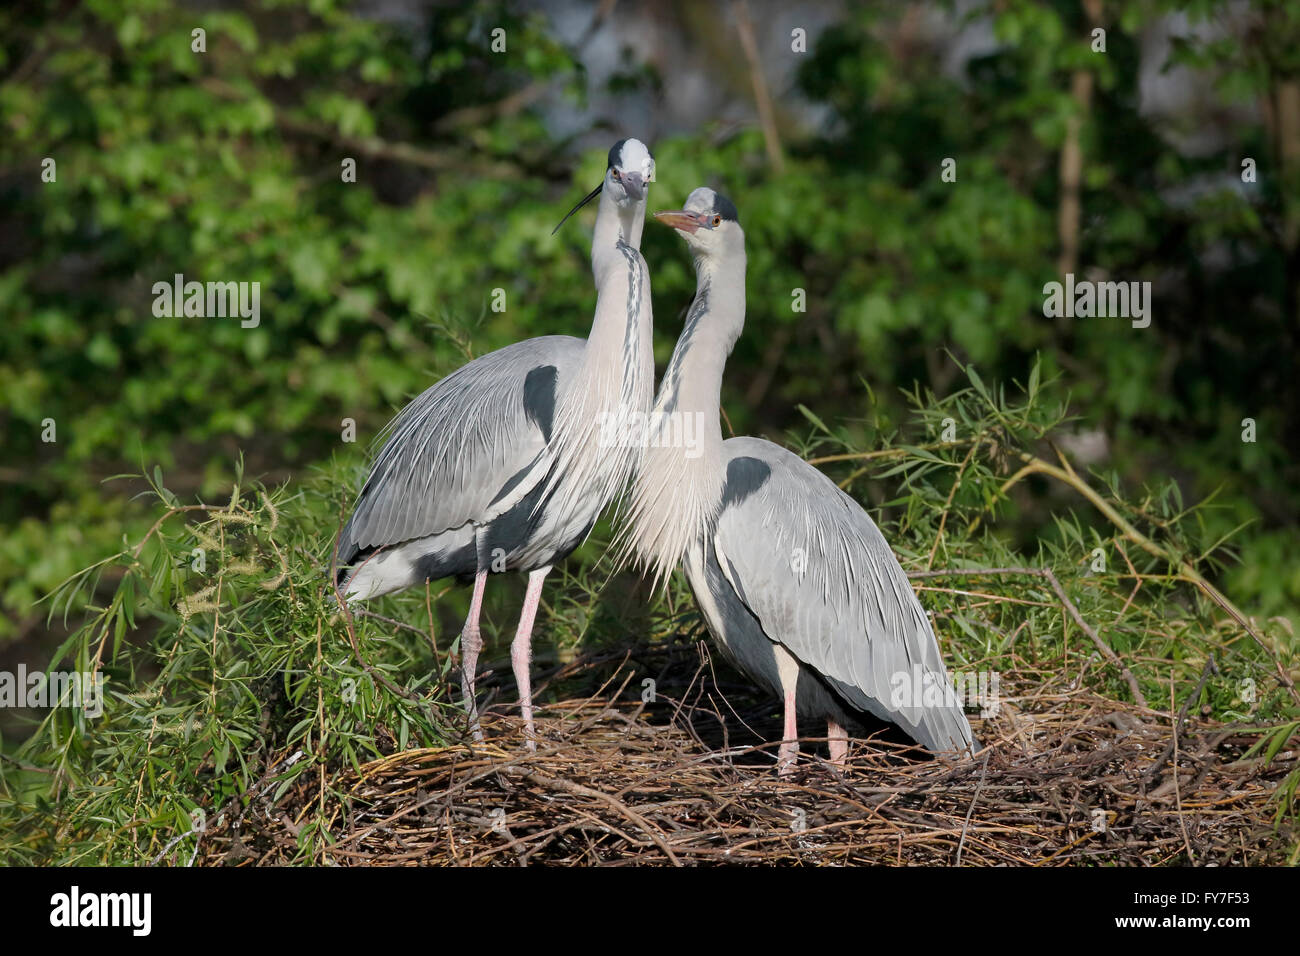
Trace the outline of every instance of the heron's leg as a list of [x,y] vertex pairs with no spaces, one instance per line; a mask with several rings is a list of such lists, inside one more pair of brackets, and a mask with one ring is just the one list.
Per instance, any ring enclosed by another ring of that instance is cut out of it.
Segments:
[[783,739],[778,752],[778,772],[780,776],[785,776],[792,772],[797,760],[799,748],[794,691],[789,691],[785,694],[784,705],[784,722]]
[[544,580],[551,568],[547,566],[530,572],[524,602],[516,635],[511,647],[511,658],[520,698],[520,709],[525,725],[526,745],[530,751],[536,749],[530,674],[531,644],[531,634]]
[[833,718],[828,718],[827,727],[828,745],[832,764],[842,768],[846,763],[848,752],[847,730]]
[[782,742],[778,751],[778,773],[783,776],[792,772],[799,751],[796,705],[796,695],[799,672],[798,661],[779,644],[773,645],[784,702],[784,725]]
[[462,686],[465,707],[470,717],[471,730],[475,741],[481,743],[484,739],[479,721],[475,697],[475,685],[478,659],[482,645],[479,623],[479,619],[488,570],[480,570],[475,577],[470,610],[461,634]]

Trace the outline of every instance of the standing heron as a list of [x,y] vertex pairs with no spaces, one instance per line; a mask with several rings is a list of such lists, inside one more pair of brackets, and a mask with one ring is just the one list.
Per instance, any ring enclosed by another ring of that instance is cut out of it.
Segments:
[[470,609],[461,634],[462,688],[476,738],[482,740],[475,702],[475,675],[481,644],[479,618],[487,574],[515,570],[528,572],[527,590],[511,654],[529,748],[535,748],[529,665],[532,629],[544,579],[553,565],[573,552],[585,539],[606,504],[627,485],[640,452],[629,444],[604,447],[601,425],[646,413],[653,396],[652,316],[648,270],[639,250],[654,159],[642,141],[624,138],[610,150],[604,180],[564,217],[599,196],[592,248],[592,268],[598,293],[589,337],[551,336],[529,339],[476,358],[426,390],[395,417],[338,543],[338,586],[348,601],[364,600],[450,575],[474,584]]
[[[786,449],[751,436],[721,440],[720,390],[724,366],[744,324],[746,254],[736,206],[703,186],[691,193],[683,210],[657,213],[654,218],[678,230],[693,253],[698,287],[651,413],[643,460],[629,495],[622,546],[663,579],[681,562],[707,625],[733,662],[784,701],[784,730],[778,765],[787,772],[798,755],[797,714],[826,720],[831,759],[841,766],[848,753],[846,724],[865,722],[867,714],[895,723],[930,751],[959,751],[975,747],[971,730],[947,675],[936,638],[906,576],[879,529],[863,509],[819,471]],[[678,436],[696,434],[699,443],[685,450]]]

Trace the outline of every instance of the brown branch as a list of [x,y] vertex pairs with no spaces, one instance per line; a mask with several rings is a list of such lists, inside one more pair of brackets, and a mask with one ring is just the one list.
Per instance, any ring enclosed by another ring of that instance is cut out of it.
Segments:
[[496,102],[463,107],[446,114],[438,120],[434,127],[438,131],[445,131],[458,127],[479,126],[496,119],[515,115],[548,93],[554,86],[553,82],[538,81],[527,85],[513,92]]
[[778,176],[785,172],[784,159],[771,98],[759,58],[759,53],[746,0],[733,0],[732,7],[735,16],[743,50],[747,61],[756,105],[769,162]]
[[1060,248],[1056,269],[1061,276],[1077,271],[1078,253],[1081,212],[1081,188],[1083,165],[1083,153],[1081,143],[1081,131],[1084,120],[1089,111],[1093,85],[1093,74],[1087,70],[1075,70],[1071,78],[1071,96],[1073,109],[1066,119],[1066,132],[1059,159],[1060,196],[1058,211],[1058,237]]
[[1101,653],[1121,674],[1129,686],[1134,699],[1140,706],[1147,708],[1148,704],[1135,677],[1113,650],[1084,619],[1050,568],[1005,567],[1003,568],[955,569],[932,571],[908,572],[908,578],[926,578],[948,576],[978,576],[1015,574],[1035,576],[1046,579],[1075,623],[1087,634]]
[[[517,166],[497,160],[475,160],[472,164],[457,152],[428,150],[408,143],[389,141],[376,136],[362,137],[349,136],[329,125],[300,118],[271,104],[275,124],[289,132],[327,141],[368,157],[384,159],[437,171],[463,171],[471,169],[478,175],[501,177],[518,174]],[[209,92],[223,99],[245,101],[249,94],[222,80],[209,77],[200,81],[200,85]]]
[[607,805],[639,827],[660,849],[674,866],[682,866],[679,859],[663,838],[661,831],[652,825],[641,815],[610,795],[598,790],[565,780],[553,778],[534,772],[520,774],[525,779],[539,786],[597,800]]
[[982,764],[980,777],[966,814],[955,858],[955,865],[960,866],[972,816],[981,791],[984,785],[991,753],[986,753]]
[[1052,477],[1072,487],[1093,504],[1126,538],[1156,557],[1166,561],[1178,569],[1182,576],[1197,587],[1236,621],[1273,663],[1277,678],[1299,705],[1300,694],[1276,655],[1249,623],[1240,610],[1185,559],[1176,556],[1141,533],[1096,491],[1074,472],[1059,468],[1021,451],[1018,456],[1027,463],[1002,485],[998,495],[1004,495],[1010,487],[1028,475],[1037,473]]
[[1163,766],[1176,751],[1179,736],[1191,705],[1200,696],[1210,675],[1218,673],[1218,668],[1211,653],[1208,659],[1196,687],[1180,709],[1174,724],[1172,737],[1164,751],[1144,776],[1148,785],[1153,782]]
[[[1078,265],[1078,254],[1081,213],[1081,189],[1083,169],[1082,129],[1090,110],[1095,79],[1093,73],[1086,69],[1077,69],[1072,73],[1070,95],[1074,106],[1066,121],[1066,130],[1059,161],[1060,196],[1058,214],[1058,235],[1060,250],[1057,267],[1061,275],[1074,272]],[[1098,24],[1101,16],[1101,0],[1082,0],[1090,30]]]
[[789,326],[780,326],[774,333],[764,354],[758,373],[751,381],[745,395],[746,405],[751,408],[757,408],[765,397],[778,369],[791,336]]

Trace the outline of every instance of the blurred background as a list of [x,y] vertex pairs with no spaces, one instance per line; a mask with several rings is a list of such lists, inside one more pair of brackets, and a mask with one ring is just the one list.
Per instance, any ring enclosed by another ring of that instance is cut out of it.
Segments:
[[[225,501],[237,468],[274,486],[344,458],[363,476],[368,444],[397,408],[468,357],[541,333],[586,334],[595,298],[589,268],[590,211],[548,236],[567,208],[599,181],[611,142],[634,134],[655,149],[659,173],[650,208],[675,208],[702,182],[732,196],[748,234],[748,325],[728,368],[723,405],[733,429],[788,442],[811,428],[800,406],[857,441],[910,426],[905,390],[943,395],[964,384],[967,362],[989,383],[1024,381],[1036,355],[1072,403],[1066,450],[1101,482],[1132,491],[1174,477],[1187,503],[1214,496],[1199,518],[1210,541],[1235,531],[1216,580],[1248,614],[1295,617],[1300,610],[1297,449],[1300,445],[1300,12],[1296,3],[1149,2],[514,2],[272,0],[239,4],[95,0],[4,4],[0,25],[0,667],[44,661],[65,631],[37,600],[73,573],[139,539],[157,515],[138,495],[155,466],[180,500]],[[1154,301],[1148,329],[1121,319],[1045,319],[1042,287],[1069,272],[1090,280],[1151,281]],[[237,319],[154,317],[152,285],[178,274],[200,281],[261,282],[261,325],[246,330]],[[648,226],[643,247],[652,272],[659,368],[670,352],[695,281],[681,241]],[[1005,528],[1010,536],[1052,535],[1052,490],[1039,486]],[[356,421],[356,443],[341,440],[344,419]],[[792,290],[805,290],[806,312],[792,311]],[[506,311],[490,310],[496,288],[506,290]],[[355,183],[340,176],[346,158],[356,161]],[[894,490],[864,489],[877,505]]]

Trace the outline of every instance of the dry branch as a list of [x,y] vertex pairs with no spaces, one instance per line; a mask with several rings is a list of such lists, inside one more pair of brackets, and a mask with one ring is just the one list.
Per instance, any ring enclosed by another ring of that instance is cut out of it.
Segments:
[[[1045,687],[1036,673],[1007,674],[1006,683],[1033,690],[1004,701],[998,715],[975,726],[988,747],[973,760],[918,760],[882,741],[853,741],[849,767],[840,773],[823,760],[824,740],[807,740],[795,775],[779,779],[770,740],[744,728],[773,705],[710,676],[691,644],[633,648],[635,666],[667,674],[660,686],[690,688],[687,699],[642,703],[618,664],[591,665],[590,686],[630,686],[629,699],[589,696],[559,701],[538,713],[540,744],[535,754],[522,749],[518,719],[484,713],[487,746],[459,745],[399,751],[356,770],[336,768],[322,809],[332,836],[318,857],[342,865],[640,865],[703,864],[1059,865],[1254,864],[1282,862],[1296,835],[1289,823],[1271,824],[1275,786],[1296,764],[1296,752],[1286,750],[1269,763],[1239,759],[1256,737],[1239,729],[1151,711],[1060,684]],[[210,824],[202,842],[199,864],[274,865],[300,859],[299,841],[289,824],[319,810],[318,786],[305,775],[272,806],[256,800],[240,814],[242,833]]]

